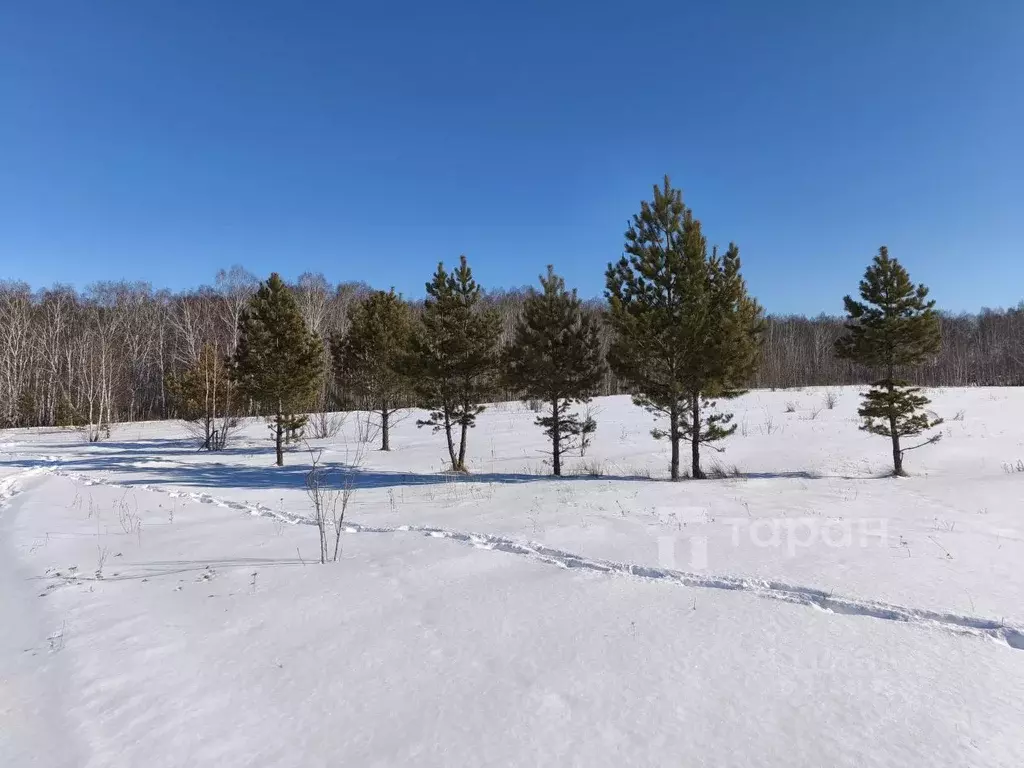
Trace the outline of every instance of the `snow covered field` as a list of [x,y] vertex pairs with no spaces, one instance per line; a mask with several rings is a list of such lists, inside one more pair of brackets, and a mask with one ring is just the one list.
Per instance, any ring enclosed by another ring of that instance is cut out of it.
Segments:
[[[46,430],[0,432],[0,766],[320,766],[463,765],[1024,766],[1024,463],[1024,389],[935,390],[932,408],[947,419],[942,442],[907,454],[908,479],[886,479],[888,442],[857,431],[857,389],[845,388],[834,410],[824,408],[825,390],[753,392],[730,405],[741,427],[720,456],[708,451],[704,462],[738,475],[704,482],[666,483],[668,446],[650,438],[651,418],[624,398],[600,398],[596,443],[568,467],[591,472],[555,481],[542,475],[542,433],[519,403],[493,406],[470,436],[472,476],[456,479],[441,473],[443,441],[408,418],[392,435],[392,453],[368,452],[348,514],[341,562],[319,566],[316,528],[296,522],[312,513],[303,485],[310,457],[297,449],[276,469],[265,425],[253,421],[226,452],[197,453],[178,424],[154,423],[117,427],[110,441],[89,445],[73,432]],[[351,418],[339,438],[317,442],[329,463],[354,453],[357,426]]]

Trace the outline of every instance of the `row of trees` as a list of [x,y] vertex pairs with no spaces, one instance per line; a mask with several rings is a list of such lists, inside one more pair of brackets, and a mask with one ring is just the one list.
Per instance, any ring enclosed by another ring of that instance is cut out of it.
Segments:
[[451,467],[464,471],[468,433],[487,399],[526,395],[548,404],[539,421],[552,440],[552,464],[558,474],[561,455],[596,428],[592,420],[578,417],[572,406],[599,394],[627,391],[641,407],[666,420],[654,433],[671,441],[671,477],[680,477],[680,444],[690,442],[692,476],[701,477],[699,450],[732,434],[731,416],[715,409],[715,400],[736,397],[747,385],[863,382],[873,371],[881,375],[863,412],[866,429],[892,437],[895,471],[901,472],[900,438],[935,426],[920,414],[926,401],[909,383],[1021,383],[1021,309],[969,318],[939,317],[923,286],[914,287],[902,267],[882,249],[861,285],[861,303],[846,298],[848,321],[765,318],[759,305],[746,294],[737,246],[710,250],[699,223],[666,178],[631,221],[621,259],[607,267],[605,302],[583,303],[550,268],[537,290],[485,295],[464,259],[450,273],[440,264],[421,303],[410,304],[396,294],[349,283],[332,289],[321,276],[305,275],[292,287],[275,275],[263,285],[239,267],[218,275],[216,287],[180,296],[154,292],[146,285],[98,284],[83,297],[60,287],[33,296],[25,286],[4,285],[0,293],[0,423],[7,425],[83,425],[90,439],[99,439],[112,421],[154,417],[182,417],[196,422],[205,449],[223,448],[236,414],[271,414],[280,464],[284,445],[306,422],[305,412],[342,407],[372,407],[379,416],[383,449],[387,449],[393,412],[415,404],[431,411],[421,425],[444,431]]
[[[160,292],[143,283],[99,283],[80,293],[63,286],[33,292],[25,283],[0,283],[0,427],[102,424],[138,420],[181,418],[195,411],[197,405],[177,397],[170,384],[184,375],[204,357],[215,362],[234,352],[238,315],[258,286],[258,279],[238,267],[218,275],[214,285],[183,293]],[[910,380],[925,386],[1024,385],[1024,307],[985,311],[971,315],[937,314],[942,336],[939,351],[907,375]],[[871,380],[871,372],[852,361],[834,356],[834,342],[844,334],[843,317],[769,316],[765,318],[760,365],[749,384],[754,387],[789,387],[854,384]],[[307,326],[326,343],[332,334],[344,333],[358,301],[373,291],[366,285],[350,283],[331,285],[320,275],[304,275],[290,286]],[[481,302],[500,318],[500,346],[507,347],[525,310],[526,289],[487,292]],[[605,300],[584,300],[582,310],[598,324],[602,351],[610,346],[611,329],[604,321],[609,309]],[[626,392],[625,383],[609,369],[601,380],[599,395]],[[408,302],[414,316],[422,311],[423,302]],[[323,391],[318,399],[326,403],[330,392]],[[210,396],[225,397],[228,393],[219,390]]]
[[[370,293],[355,306],[346,332],[333,334],[326,345],[304,323],[294,294],[276,273],[263,283],[240,318],[238,346],[229,363],[221,389],[237,388],[239,397],[271,416],[278,465],[283,464],[283,448],[289,432],[304,427],[308,417],[304,414],[329,377],[333,391],[368,405],[377,416],[382,450],[390,450],[390,428],[394,414],[412,400],[429,411],[417,424],[443,433],[451,470],[465,471],[469,433],[486,404],[507,387],[546,404],[547,412],[536,420],[550,438],[553,474],[561,475],[561,459],[595,425],[578,417],[570,406],[590,399],[598,390],[605,370],[597,324],[583,309],[582,302],[550,268],[540,291],[531,291],[511,345],[500,346],[501,323],[495,308],[484,306],[482,293],[464,256],[450,273],[441,262],[427,287],[427,297],[418,318],[394,291]],[[218,413],[208,413],[203,422],[216,421]],[[231,416],[230,409],[219,414],[222,420]]]
[[[671,479],[680,479],[680,444],[690,443],[692,478],[703,478],[699,451],[733,434],[732,415],[716,409],[716,400],[735,398],[755,378],[766,328],[761,307],[747,292],[735,243],[722,254],[709,246],[699,223],[667,178],[643,204],[627,231],[623,257],[606,270],[607,325],[611,335],[607,355],[602,355],[600,326],[550,266],[539,291],[530,289],[510,344],[500,347],[500,317],[483,303],[483,295],[464,256],[450,273],[439,263],[418,318],[394,291],[371,293],[355,306],[347,331],[330,337],[330,372],[339,391],[368,401],[381,420],[382,450],[389,450],[389,424],[394,411],[411,398],[430,412],[418,425],[444,432],[451,469],[464,472],[468,433],[485,406],[504,387],[545,404],[537,421],[549,438],[553,473],[560,476],[562,455],[580,445],[597,426],[592,419],[581,419],[573,407],[597,394],[608,367],[659,424],[652,433],[671,442]],[[860,412],[865,430],[892,438],[895,474],[902,474],[901,437],[920,434],[940,423],[922,411],[928,400],[904,378],[905,373],[939,351],[939,323],[924,286],[914,286],[903,268],[882,248],[860,285],[862,301],[845,298],[849,321],[834,345],[836,356],[879,372]],[[239,318],[238,339],[229,377],[246,400],[272,415],[279,466],[287,433],[300,427],[325,374],[325,344],[306,324],[291,291],[276,274],[261,286]]]

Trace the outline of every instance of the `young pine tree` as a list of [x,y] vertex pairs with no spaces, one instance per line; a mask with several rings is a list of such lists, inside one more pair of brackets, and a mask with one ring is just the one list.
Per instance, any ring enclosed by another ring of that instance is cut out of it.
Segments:
[[410,389],[410,380],[406,369],[412,330],[412,316],[408,306],[393,289],[389,292],[375,291],[358,303],[353,311],[347,333],[332,340],[331,347],[337,383],[341,389],[366,401],[379,414],[381,433],[381,451],[390,451],[390,427],[393,414],[403,406]]
[[598,326],[592,317],[584,312],[575,290],[567,293],[563,279],[549,266],[546,276],[540,278],[542,291],[531,290],[523,306],[523,316],[516,329],[514,340],[506,355],[506,373],[509,384],[527,398],[544,401],[549,411],[535,420],[551,441],[553,475],[560,476],[563,455],[580,446],[580,440],[595,429],[592,419],[583,420],[570,410],[573,403],[587,403],[597,391],[605,372]]
[[679,479],[679,444],[685,439],[690,441],[692,477],[705,478],[700,466],[700,446],[710,446],[735,432],[731,414],[715,412],[715,398],[732,398],[742,393],[758,362],[763,321],[761,307],[748,295],[740,271],[739,250],[733,243],[721,258],[714,248],[710,254],[700,224],[665,176],[663,188],[655,187],[652,202],[643,201],[626,234],[625,253],[618,263],[609,265],[605,279],[614,339],[609,355],[612,371],[630,387],[636,404],[670,421],[668,431],[654,429],[654,437],[668,437],[671,444],[670,478]]
[[[418,427],[431,426],[435,432],[444,429],[452,470],[466,472],[467,433],[475,424],[477,415],[486,408],[480,403],[494,392],[501,318],[495,311],[481,307],[482,293],[463,255],[458,266],[449,273],[440,262],[431,282],[426,284],[427,297],[425,301],[421,321],[412,336],[411,368],[414,373],[416,395],[431,412],[428,418],[417,421]],[[455,441],[456,428],[458,432],[458,448]]]
[[918,435],[940,424],[942,419],[933,419],[922,409],[931,401],[899,376],[900,371],[920,365],[940,350],[940,328],[933,301],[927,300],[928,290],[923,284],[913,286],[907,272],[897,260],[889,257],[887,248],[882,246],[858,286],[862,302],[847,296],[843,300],[848,314],[847,333],[836,342],[837,355],[877,371],[881,377],[863,397],[863,404],[858,412],[863,420],[861,430],[891,438],[895,476],[902,476],[904,452],[939,440],[941,433],[910,448],[901,448],[900,437]]
[[323,346],[319,339],[306,328],[293,294],[275,272],[261,285],[240,316],[238,341],[232,362],[231,375],[244,394],[260,405],[262,410],[273,415],[272,427],[275,438],[277,466],[283,466],[283,446],[286,434],[296,423],[294,414],[303,411],[318,389],[322,372]]
[[215,451],[225,448],[233,421],[231,382],[229,375],[230,364],[217,343],[206,342],[202,347],[196,360],[183,370],[166,380],[166,390],[179,416],[192,424],[189,428],[200,442],[200,450]]

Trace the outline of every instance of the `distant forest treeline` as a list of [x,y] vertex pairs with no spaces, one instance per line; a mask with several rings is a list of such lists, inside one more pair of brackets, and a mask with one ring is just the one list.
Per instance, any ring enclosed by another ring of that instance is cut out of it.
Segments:
[[[218,274],[214,285],[180,293],[153,289],[148,283],[100,282],[81,292],[61,286],[37,291],[22,283],[0,282],[0,426],[41,426],[177,418],[166,384],[178,372],[194,364],[208,343],[230,355],[235,345],[239,317],[259,280],[238,266]],[[912,373],[915,382],[927,386],[1024,385],[1024,302],[1014,309],[941,316],[942,348],[935,360]],[[767,316],[762,362],[751,387],[786,387],[866,383],[870,373],[834,356],[833,346],[843,329],[843,318],[831,316]],[[353,303],[372,290],[368,285],[355,283],[330,284],[321,274],[304,274],[293,286],[308,328],[326,338],[335,331],[344,332]],[[499,310],[503,325],[502,343],[507,343],[521,314],[526,289],[489,292],[486,302]],[[604,383],[603,394],[620,393],[618,382],[610,373]],[[587,310],[603,316],[606,304],[600,299],[587,302]]]

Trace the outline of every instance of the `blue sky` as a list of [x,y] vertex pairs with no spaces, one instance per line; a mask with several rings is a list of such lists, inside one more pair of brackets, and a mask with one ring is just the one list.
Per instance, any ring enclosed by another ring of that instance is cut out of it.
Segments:
[[750,289],[771,312],[838,313],[878,246],[885,243],[946,309],[1016,305],[1024,296],[1024,4],[1014,0],[899,2],[602,2],[414,3],[104,0],[8,1],[0,11],[0,277],[43,284],[127,278],[177,289],[211,282],[217,269],[239,262],[258,274],[321,271],[332,281],[360,280],[419,296],[436,262],[466,253],[485,287],[531,284],[549,262],[586,296],[601,294],[606,263],[619,257],[627,220],[665,172],[671,175],[714,243],[738,242]]

